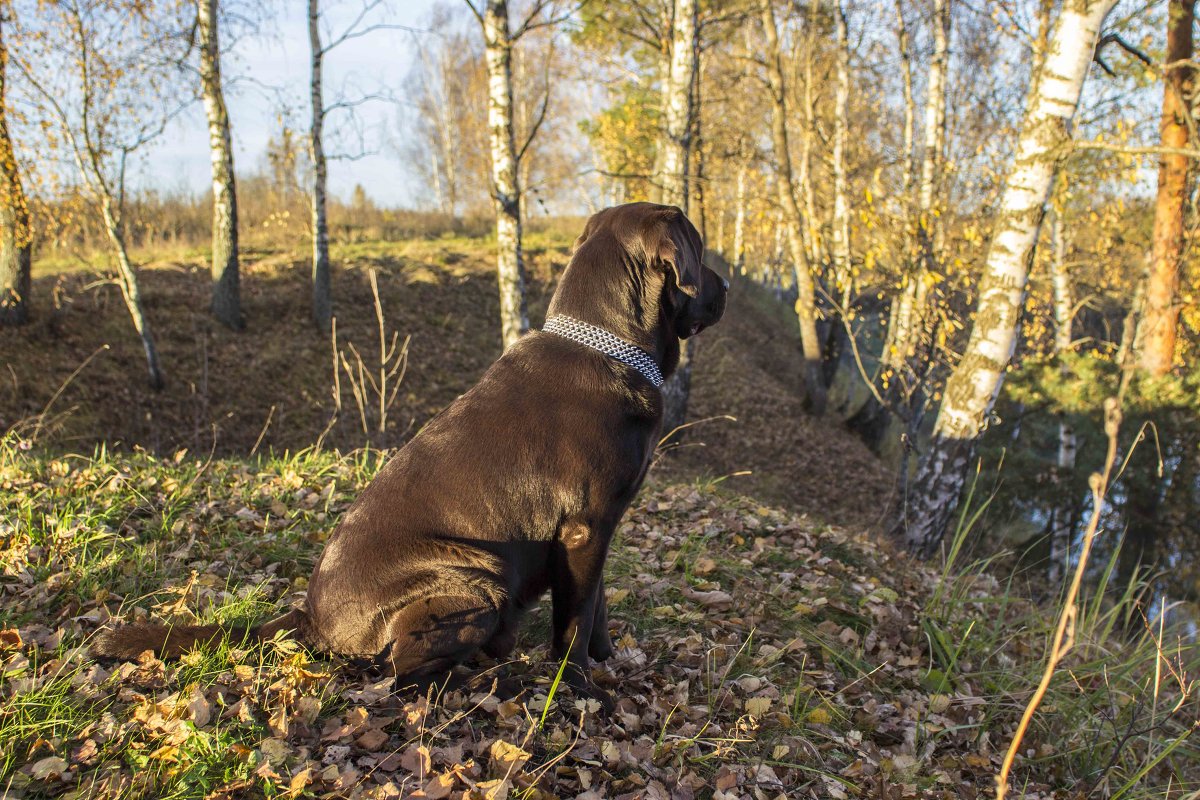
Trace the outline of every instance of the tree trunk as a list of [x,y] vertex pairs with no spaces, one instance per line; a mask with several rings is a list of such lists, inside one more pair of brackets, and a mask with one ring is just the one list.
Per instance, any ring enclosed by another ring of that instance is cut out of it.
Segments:
[[122,296],[144,349],[151,388],[157,391],[166,385],[150,326],[144,314],[137,275],[129,258],[122,225],[113,208],[113,198],[106,192],[101,199],[101,209],[106,233],[114,252],[118,269],[118,283]]
[[[806,43],[805,47],[803,109],[804,123],[797,184],[803,198],[805,225],[801,230],[801,238],[806,248],[810,272],[820,271],[822,263],[822,252],[812,175],[812,154],[817,135],[817,125],[814,89],[814,66],[818,37],[818,21],[821,11],[821,0],[811,0],[806,22]],[[777,62],[782,68],[782,59]]]
[[512,46],[506,0],[488,0],[483,16],[483,22],[489,90],[488,120],[492,161],[492,191],[496,220],[498,255],[497,261],[502,340],[505,349],[513,345],[529,328],[525,286],[526,279],[522,250],[522,232],[520,216],[520,190],[514,134],[512,77]]
[[236,331],[244,327],[240,303],[237,205],[230,125],[221,82],[218,28],[218,0],[198,0],[198,18],[201,89],[208,122],[212,169],[213,208],[211,277],[212,281],[211,312],[221,323]]
[[930,63],[924,116],[923,149],[914,224],[918,265],[916,272],[906,277],[896,315],[892,321],[895,331],[889,334],[888,365],[900,369],[913,358],[918,349],[916,340],[922,334],[926,315],[925,300],[931,275],[937,272],[937,256],[935,250],[935,221],[937,217],[935,203],[944,161],[946,131],[947,75],[948,47],[951,17],[950,0],[934,0],[934,50]]
[[907,26],[903,13],[902,0],[896,0],[895,7],[897,26],[898,49],[902,65],[902,83],[904,103],[902,178],[901,196],[906,207],[911,208],[909,194],[912,188],[914,171],[913,152],[915,128],[915,105],[913,89],[912,63]]
[[736,190],[736,206],[734,226],[733,255],[732,263],[734,274],[745,275],[745,242],[746,208],[747,204],[746,189],[747,168],[743,163],[738,172]]
[[308,0],[308,29],[311,52],[311,79],[310,83],[311,121],[309,146],[313,172],[311,203],[312,245],[312,315],[317,328],[324,332],[330,329],[333,314],[327,214],[327,167],[323,144],[323,128],[325,113],[322,86],[322,65],[324,53],[319,30],[319,0]]
[[[661,203],[678,206],[691,217],[691,202],[694,198],[689,181],[694,140],[698,119],[697,83],[699,66],[698,5],[696,0],[674,0],[670,68],[664,87],[664,125],[659,147],[662,153],[658,182],[662,190]],[[690,392],[691,364],[694,349],[691,340],[681,343],[679,365],[663,385],[664,413],[663,431],[667,434],[684,424]]]
[[846,159],[846,150],[848,139],[848,108],[850,87],[848,30],[843,2],[838,2],[834,8],[837,52],[836,56],[836,84],[834,114],[834,130],[832,154],[834,200],[832,232],[833,279],[834,287],[841,291],[844,308],[851,294],[852,272],[850,245],[850,216]]
[[812,269],[802,237],[805,222],[796,199],[788,138],[786,92],[779,42],[771,0],[763,0],[761,10],[764,29],[767,39],[767,74],[772,104],[772,136],[778,172],[777,182],[780,205],[786,217],[786,228],[797,288],[795,310],[799,324],[804,362],[804,378],[810,409],[817,415],[823,414],[826,406],[826,389],[821,368],[822,360],[821,343],[817,333],[815,291]]
[[7,122],[7,100],[6,91],[7,49],[2,37],[4,20],[0,18],[0,326],[24,324],[28,319],[31,284],[31,243],[32,235],[27,202],[23,189]]
[[[1140,322],[1143,329],[1138,337],[1139,347],[1137,362],[1140,369],[1153,376],[1165,376],[1173,367],[1179,318],[1182,305],[1179,295],[1181,273],[1186,237],[1184,216],[1189,189],[1189,160],[1185,154],[1165,154],[1160,157],[1149,278],[1146,289],[1146,303]],[[1189,142],[1187,117],[1193,92],[1194,68],[1190,63],[1193,47],[1194,0],[1170,0],[1168,10],[1167,51],[1160,132],[1162,147],[1186,148]]]
[[662,192],[662,203],[675,205],[688,212],[689,189],[688,180],[694,124],[694,96],[693,87],[698,67],[698,6],[696,0],[675,0],[669,73],[664,83],[664,125],[660,143],[662,157],[658,179]]
[[913,503],[898,520],[893,530],[902,534],[910,550],[926,558],[936,552],[961,493],[976,442],[993,407],[1016,344],[1029,264],[1051,184],[1070,143],[1070,128],[1102,22],[1116,0],[1066,0],[1052,33],[1042,70],[1033,81],[1013,163],[998,208],[994,234],[984,266],[974,324],[960,363],[949,377],[931,440],[921,461],[913,488]]
[[[1060,373],[1065,377],[1069,374],[1069,368],[1063,359],[1072,349],[1072,290],[1066,264],[1067,247],[1065,229],[1061,212],[1055,212],[1053,228],[1055,250],[1051,265],[1054,301],[1055,335],[1055,353],[1059,360]],[[1049,580],[1056,584],[1067,569],[1074,519],[1075,498],[1067,497],[1052,509],[1050,524]],[[1067,419],[1063,415],[1059,421],[1058,446],[1056,462],[1055,479],[1060,486],[1069,482],[1069,478],[1075,467],[1077,446],[1075,432]]]

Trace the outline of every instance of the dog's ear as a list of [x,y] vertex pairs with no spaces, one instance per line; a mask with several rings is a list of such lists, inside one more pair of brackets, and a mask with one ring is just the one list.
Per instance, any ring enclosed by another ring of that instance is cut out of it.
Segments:
[[593,233],[597,230],[607,217],[608,213],[611,209],[605,209],[590,216],[585,224],[584,229],[575,241],[572,247],[572,255],[579,250],[579,249]]
[[698,293],[702,267],[700,254],[690,240],[689,230],[690,224],[680,209],[673,207],[654,214],[645,233],[645,242],[648,260],[659,262],[672,269],[679,290],[690,297],[696,297]]

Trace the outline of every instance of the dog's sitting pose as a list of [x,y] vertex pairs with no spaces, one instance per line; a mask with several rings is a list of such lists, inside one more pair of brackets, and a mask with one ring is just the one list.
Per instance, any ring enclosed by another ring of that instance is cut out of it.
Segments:
[[500,658],[513,649],[519,614],[549,588],[553,603],[553,652],[568,661],[567,680],[578,690],[609,703],[607,695],[589,682],[588,656],[600,661],[611,655],[602,571],[614,531],[645,476],[662,427],[663,401],[659,386],[677,367],[681,341],[720,320],[729,284],[702,263],[703,243],[695,228],[678,208],[637,202],[604,210],[590,218],[550,303],[545,330],[527,334],[497,360],[477,384],[438,415],[391,459],[351,506],[316,564],[303,606],[257,628],[136,624],[106,632],[92,649],[97,655],[131,658],[148,649],[170,657],[227,633],[266,640],[283,629],[313,648],[343,655],[375,658],[397,676],[399,686],[444,672],[479,650]]

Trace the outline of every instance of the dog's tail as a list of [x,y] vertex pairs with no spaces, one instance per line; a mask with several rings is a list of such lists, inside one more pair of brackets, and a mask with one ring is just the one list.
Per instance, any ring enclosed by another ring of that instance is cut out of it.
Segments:
[[100,634],[90,647],[93,656],[133,660],[148,649],[161,658],[175,658],[198,646],[203,646],[223,638],[236,642],[247,641],[255,642],[271,639],[280,631],[290,631],[289,636],[304,642],[307,617],[302,610],[296,609],[259,626],[229,625],[212,625],[176,626],[152,623],[138,623],[108,630]]

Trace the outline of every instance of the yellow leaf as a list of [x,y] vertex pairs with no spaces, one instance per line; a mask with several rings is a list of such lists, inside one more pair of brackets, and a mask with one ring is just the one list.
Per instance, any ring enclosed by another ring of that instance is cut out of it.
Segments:
[[771,699],[767,697],[756,697],[745,700],[745,710],[752,716],[757,717],[761,717],[769,710],[772,703]]
[[832,716],[827,708],[821,706],[811,710],[806,714],[807,721],[813,724],[829,724],[832,720]]

